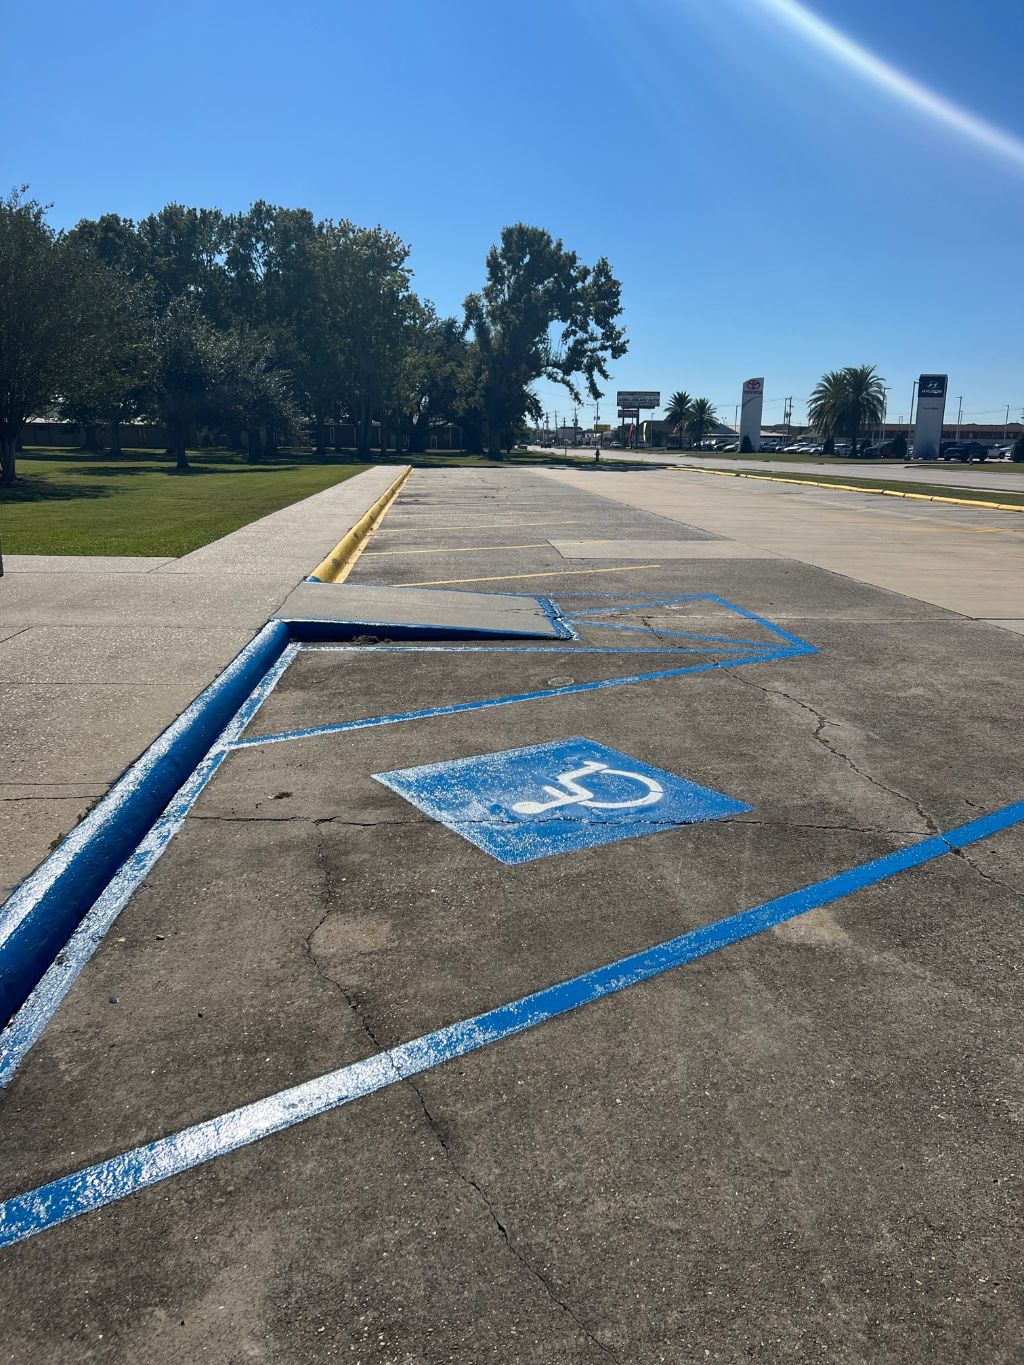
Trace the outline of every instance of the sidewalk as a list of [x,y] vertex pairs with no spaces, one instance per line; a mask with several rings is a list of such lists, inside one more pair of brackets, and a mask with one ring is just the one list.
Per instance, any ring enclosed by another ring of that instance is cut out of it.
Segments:
[[395,479],[401,468],[381,465],[270,515],[181,558],[12,556],[5,559],[5,575],[0,581],[0,901],[70,829],[120,774],[236,655],[281,603]]

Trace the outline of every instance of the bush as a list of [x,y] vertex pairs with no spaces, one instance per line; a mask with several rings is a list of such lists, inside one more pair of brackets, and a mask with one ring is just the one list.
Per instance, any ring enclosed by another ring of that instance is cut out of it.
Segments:
[[1013,462],[1024,463],[1024,434],[1021,434],[1015,441],[1011,451],[1011,458]]
[[892,444],[891,453],[893,458],[902,459],[907,459],[908,447],[907,437],[905,432],[900,431],[893,440]]
[[740,445],[740,453],[748,454],[753,452],[753,446],[750,438],[748,435],[744,435]]

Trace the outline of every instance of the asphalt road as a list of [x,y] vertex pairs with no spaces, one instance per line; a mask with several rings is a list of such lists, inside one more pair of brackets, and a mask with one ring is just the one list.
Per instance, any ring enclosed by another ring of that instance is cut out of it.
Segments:
[[[33,1234],[2,1252],[0,1357],[22,1365],[70,1361],[648,1362],[1017,1361],[1024,1313],[1019,1275],[1021,1052],[1020,926],[1024,825],[974,825],[1024,798],[1018,740],[1024,638],[987,621],[988,588],[961,612],[753,543],[748,512],[724,479],[700,499],[687,475],[416,471],[357,564],[352,582],[548,596],[578,639],[387,645],[387,631],[299,652],[156,866],[112,927],[0,1101],[0,1193],[5,1199],[180,1130],[179,1173],[132,1194],[135,1166],[112,1164],[91,1179],[106,1205],[61,1224],[54,1194],[32,1204]],[[560,981],[572,983],[556,999],[505,1008]],[[762,521],[786,517],[774,492],[760,503]],[[285,1102],[266,1099],[315,1080]]]

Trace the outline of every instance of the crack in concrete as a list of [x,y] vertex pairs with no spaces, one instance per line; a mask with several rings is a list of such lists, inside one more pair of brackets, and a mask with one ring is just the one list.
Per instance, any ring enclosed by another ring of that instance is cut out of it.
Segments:
[[924,826],[924,830],[918,830],[914,832],[941,836],[937,823],[921,804],[908,794],[888,784],[859,766],[853,758],[830,741],[824,732],[829,727],[838,728],[855,728],[847,723],[830,719],[807,702],[780,689],[773,688],[741,675],[730,669],[727,664],[720,664],[721,670],[734,680],[769,697],[782,698],[814,717],[816,724],[811,738],[832,755],[844,763],[855,773],[877,789],[895,798],[911,808]]
[[313,940],[334,909],[335,892],[331,867],[325,853],[324,840],[319,839],[314,855],[321,870],[327,907],[303,940],[304,952],[318,975],[336,989],[347,1006],[356,1016],[365,1034],[393,1071],[397,1081],[405,1084],[414,1094],[433,1134],[442,1149],[446,1162],[456,1177],[478,1196],[509,1252],[530,1275],[540,1283],[553,1304],[565,1312],[587,1339],[616,1365],[621,1365],[619,1358],[613,1351],[598,1339],[572,1308],[557,1292],[549,1278],[526,1258],[514,1243],[507,1227],[500,1218],[491,1200],[481,1186],[458,1165],[453,1156],[443,1129],[431,1112],[423,1094],[414,1078],[403,1076],[399,1069],[385,1055],[389,1046],[378,1037],[370,1021],[341,981],[330,975],[318,958]]
[[443,1128],[431,1112],[419,1086],[410,1078],[407,1082],[416,1095],[428,1124],[442,1149],[447,1163],[457,1178],[477,1195],[499,1233],[507,1249],[531,1277],[539,1283],[553,1304],[567,1314],[582,1334],[608,1359],[621,1365],[620,1359],[614,1351],[597,1337],[572,1307],[557,1291],[550,1278],[527,1258],[514,1243],[506,1225],[502,1220],[486,1191],[460,1167],[453,1155]]
[[[790,822],[726,816],[696,822],[644,819],[644,826],[653,830],[690,828],[692,824],[709,824],[757,828],[776,829],[782,832],[793,830],[911,836],[920,834],[921,830],[820,822]],[[204,814],[190,816],[193,820],[212,823],[307,823],[316,828],[326,825],[364,829],[416,826],[429,829],[440,822],[430,819],[385,819],[374,821],[358,821],[336,816],[317,817],[308,815],[243,815]],[[469,826],[493,829],[499,827],[520,828],[519,822],[503,820],[496,816],[483,820],[460,818],[453,822],[456,829]],[[616,824],[613,820],[603,821],[598,817],[579,822],[567,815],[550,815],[544,823],[560,821],[565,823]]]
[[[964,850],[948,841],[935,820],[919,801],[897,788],[891,786],[859,766],[854,759],[831,742],[823,733],[828,726],[839,728],[855,728],[846,723],[829,719],[807,702],[784,691],[767,686],[745,676],[740,676],[725,665],[721,670],[733,679],[770,697],[783,698],[813,716],[816,723],[812,738],[829,753],[843,762],[855,773],[879,790],[901,801],[912,809],[926,829],[905,832],[915,834],[926,833],[941,840],[952,855],[970,867],[980,878],[1020,898],[1022,893],[992,874],[985,872]],[[986,809],[977,803],[964,798],[966,804],[976,809]]]

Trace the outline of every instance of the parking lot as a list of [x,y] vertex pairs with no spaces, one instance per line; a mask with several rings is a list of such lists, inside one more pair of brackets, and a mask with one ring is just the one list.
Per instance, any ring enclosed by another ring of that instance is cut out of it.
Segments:
[[559,638],[398,636],[383,622],[348,637],[293,644],[173,833],[13,1076],[0,1101],[3,1357],[13,1361],[464,1361],[1017,1360],[1020,1340],[1020,923],[1024,857],[1019,688],[1024,638],[1008,629],[752,545],[750,539],[627,504],[608,478],[455,470],[415,472],[357,562],[349,588],[378,584],[544,598]]

